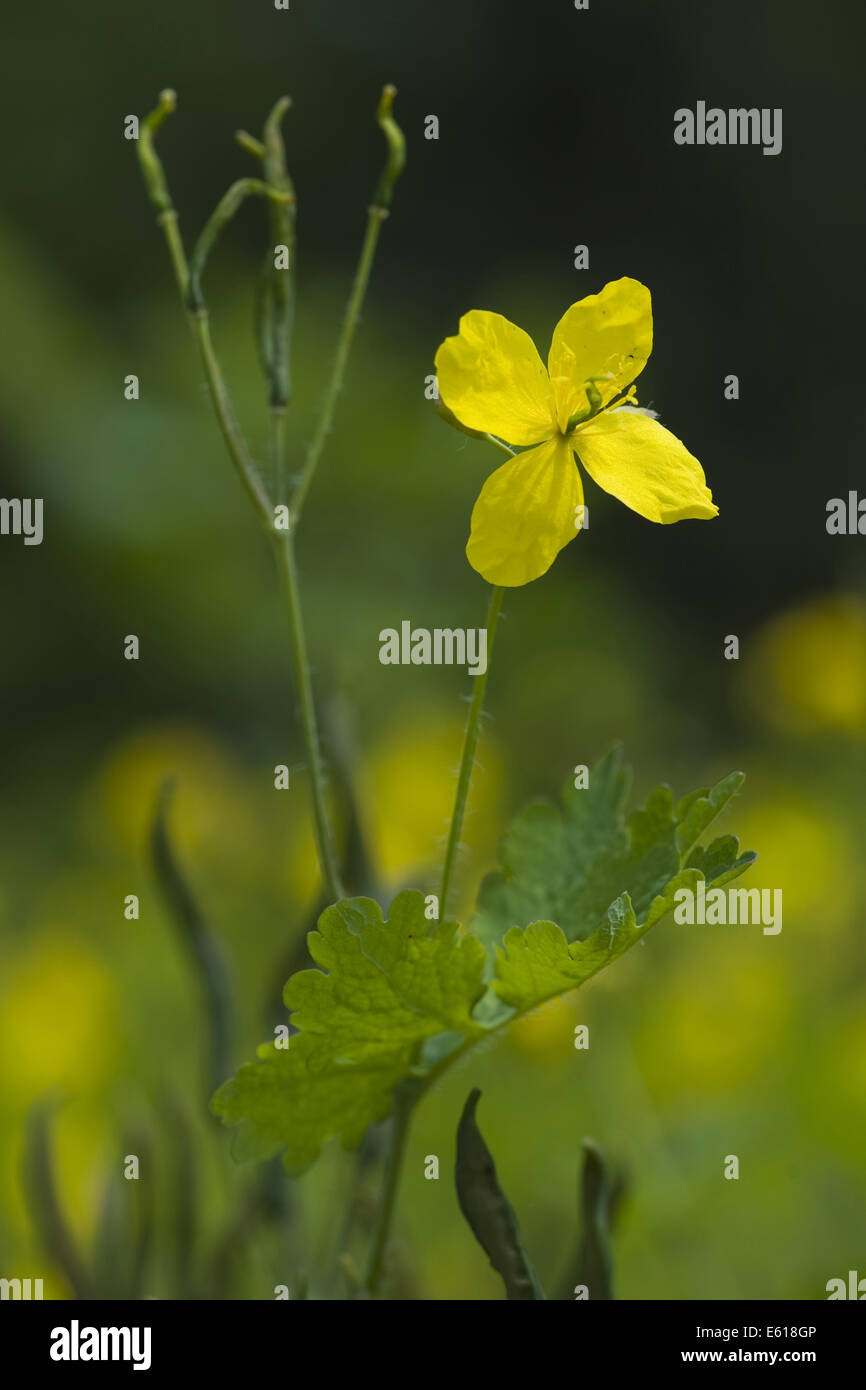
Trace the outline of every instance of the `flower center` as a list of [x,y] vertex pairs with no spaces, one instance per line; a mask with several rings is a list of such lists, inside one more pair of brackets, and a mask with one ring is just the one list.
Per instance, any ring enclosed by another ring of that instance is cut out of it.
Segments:
[[568,436],[579,426],[586,423],[602,413],[619,408],[627,404],[637,405],[636,388],[632,383],[625,395],[604,405],[596,382],[610,380],[609,375],[600,375],[588,379],[584,384],[586,395],[589,403],[587,407],[571,416],[562,432],[564,436]]

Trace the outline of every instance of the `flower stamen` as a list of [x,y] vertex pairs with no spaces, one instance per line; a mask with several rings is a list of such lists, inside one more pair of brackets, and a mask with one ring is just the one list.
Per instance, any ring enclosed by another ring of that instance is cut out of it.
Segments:
[[587,378],[584,384],[584,390],[590,405],[583,410],[575,413],[568,421],[563,433],[567,435],[578,425],[592,419],[604,409],[601,395],[595,383],[601,381],[609,381],[611,377],[610,373],[606,373]]

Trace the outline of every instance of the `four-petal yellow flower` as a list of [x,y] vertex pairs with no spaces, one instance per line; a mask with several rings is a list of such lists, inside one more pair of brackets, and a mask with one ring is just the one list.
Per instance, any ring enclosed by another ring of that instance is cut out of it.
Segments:
[[581,479],[572,455],[576,454],[596,484],[645,518],[663,524],[690,518],[711,518],[718,514],[699,461],[649,414],[634,407],[634,388],[623,394],[644,368],[652,350],[652,317],[650,292],[639,282],[625,277],[572,305],[555,326],[546,370],[529,335],[498,313],[474,310],[461,317],[458,335],[445,339],[435,358],[440,398],[463,426],[525,449],[487,478],[473,510],[466,554],[472,566],[493,585],[522,586],[545,573],[561,549],[578,533],[584,500]]

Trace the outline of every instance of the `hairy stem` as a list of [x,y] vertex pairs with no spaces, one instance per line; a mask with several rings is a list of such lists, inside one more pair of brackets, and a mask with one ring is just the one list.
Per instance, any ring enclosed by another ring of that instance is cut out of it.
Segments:
[[347,306],[324,404],[292,501],[295,520],[299,518],[332,423],[338,397],[342,387],[352,342],[362,308],[382,224],[388,216],[394,188],[405,164],[405,140],[392,115],[396,89],[392,84],[386,84],[382,92],[375,117],[385,138],[387,154],[386,162],[369,207],[366,231],[352,288]]
[[[414,1108],[438,1076],[479,1039],[468,1039],[454,1054],[443,1059],[423,1080],[416,1079],[410,1088],[395,1091],[391,1139],[387,1157],[383,1192],[365,1286],[368,1293],[375,1293],[379,1282],[396,1199],[409,1129]],[[439,900],[439,921],[446,920],[447,899],[454,870],[466,807],[478,738],[487,678],[505,588],[492,586],[486,623],[488,635],[486,671],[477,675],[466,728],[454,808],[449,833]]]
[[[286,166],[285,148],[280,128],[281,120],[291,105],[290,97],[283,97],[275,104],[264,125],[262,149],[263,172],[266,182],[282,193],[285,201],[272,201],[270,207],[272,255],[277,245],[284,245],[288,253],[288,267],[277,271],[272,260],[267,270],[267,293],[262,307],[268,309],[262,325],[265,330],[264,354],[269,385],[269,403],[272,409],[287,406],[291,395],[290,355],[294,308],[294,290],[296,238],[295,232],[296,206],[294,187]],[[276,501],[284,501],[281,490]]]
[[391,1138],[386,1163],[383,1188],[373,1241],[370,1252],[364,1287],[368,1294],[373,1295],[377,1292],[384,1268],[384,1262],[403,1164],[411,1119],[418,1096],[414,1088],[402,1089],[398,1087],[394,1095]]
[[182,301],[186,303],[189,285],[189,270],[179,228],[177,212],[171,207],[159,214],[157,221],[163,232]]
[[[235,470],[259,518],[270,532],[273,521],[272,506],[253,464],[239,425],[234,415],[210,335],[208,312],[203,305],[193,310],[189,305],[190,270],[179,229],[177,213],[169,201],[158,214],[157,221],[163,232],[180,294],[197,342],[217,420]],[[164,198],[168,201],[167,189],[163,178]]]
[[326,892],[333,903],[343,896],[338,863],[328,814],[317,718],[314,701],[295,559],[293,530],[274,532],[277,564],[283,583],[300,706],[305,747],[309,764],[316,844]]
[[190,314],[197,339],[214,409],[223,438],[241,483],[260,521],[269,532],[273,529],[273,507],[250,456],[246,443],[231,406],[219,363],[212,345],[207,309],[201,308]]
[[338,397],[342,388],[349,356],[369,280],[381,226],[388,213],[387,209],[374,205],[369,208],[367,227],[352,289],[347,306],[324,404],[292,501],[293,516],[297,522],[317,468],[328,435],[331,430]]
[[[335,901],[342,895],[335,848],[328,820],[318,731],[298,587],[291,530],[276,532],[273,503],[253,463],[244,435],[234,414],[211,338],[208,313],[200,294],[200,271],[215,236],[242,196],[265,188],[250,179],[234,186],[211,220],[194,258],[197,265],[197,299],[189,301],[193,280],[164,172],[154,147],[153,136],[165,118],[175,107],[175,94],[168,89],[161,94],[158,107],[142,122],[139,157],[148,193],[157,211],[157,221],[164,235],[181,298],[196,337],[214,409],[226,447],[242,485],[259,520],[274,543],[287,600],[290,635],[301,707],[304,740],[311,775],[315,834],[322,876],[329,896]],[[284,412],[277,406],[271,412],[272,446],[278,502],[284,485]],[[265,189],[273,203],[289,205],[293,199],[290,183],[278,189]]]
[[285,504],[285,476],[286,472],[285,461],[285,407],[271,406],[270,411],[270,427],[272,471],[275,504],[279,506]]
[[474,688],[465,733],[454,806],[448,836],[439,897],[439,921],[446,921],[448,898],[460,841],[476,751],[486,686],[504,591],[503,586],[492,587],[486,623],[487,631],[487,661],[485,671],[474,678]]

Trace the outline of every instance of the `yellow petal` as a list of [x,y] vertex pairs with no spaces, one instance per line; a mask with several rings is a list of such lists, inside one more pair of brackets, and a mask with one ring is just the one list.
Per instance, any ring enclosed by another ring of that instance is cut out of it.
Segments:
[[491,433],[511,444],[532,445],[550,437],[555,427],[548,375],[530,335],[501,315],[489,311],[473,310],[461,317],[458,335],[447,338],[440,347],[435,359],[440,397],[461,423],[473,429]]
[[624,408],[603,414],[576,430],[572,437],[575,448],[588,473],[601,488],[647,519],[659,523],[671,523],[684,519],[710,519],[718,514],[701,465],[688,451],[678,438],[638,410]]
[[488,478],[473,508],[470,539],[466,551],[470,563],[489,583],[511,587],[526,584],[545,573],[561,549],[576,535],[575,510],[584,503],[582,485],[569,443],[558,433],[554,438],[506,462]]
[[592,377],[608,377],[595,383],[604,404],[614,400],[642,371],[652,351],[652,313],[650,291],[635,279],[623,278],[605,285],[599,294],[589,296],[571,306],[559,321],[553,335],[548,363],[559,427],[564,431],[569,418],[590,405],[584,384]]

